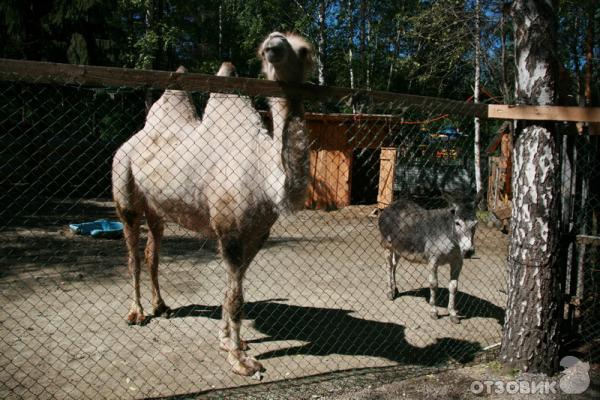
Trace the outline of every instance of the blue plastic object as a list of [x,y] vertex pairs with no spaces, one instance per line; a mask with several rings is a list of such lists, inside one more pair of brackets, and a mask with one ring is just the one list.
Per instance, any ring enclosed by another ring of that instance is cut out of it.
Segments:
[[75,233],[81,235],[90,235],[96,238],[114,238],[121,237],[123,233],[123,225],[121,222],[103,219],[92,222],[88,222],[76,224],[69,224],[69,228]]

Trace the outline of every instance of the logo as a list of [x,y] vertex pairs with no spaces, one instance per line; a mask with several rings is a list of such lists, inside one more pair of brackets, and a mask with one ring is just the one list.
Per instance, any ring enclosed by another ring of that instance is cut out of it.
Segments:
[[538,381],[518,380],[509,381],[495,380],[473,381],[470,386],[470,391],[475,394],[480,394],[484,393],[489,395],[494,394],[557,394],[559,391],[565,394],[580,394],[585,392],[588,388],[590,384],[589,370],[590,366],[588,362],[583,362],[577,358],[572,356],[567,356],[560,360],[560,366],[565,367],[557,381],[556,377]]
[[565,368],[559,381],[559,386],[562,392],[566,394],[580,394],[586,391],[590,384],[589,370],[590,366],[588,362],[583,362],[577,358],[572,356],[567,356],[560,360],[560,366]]

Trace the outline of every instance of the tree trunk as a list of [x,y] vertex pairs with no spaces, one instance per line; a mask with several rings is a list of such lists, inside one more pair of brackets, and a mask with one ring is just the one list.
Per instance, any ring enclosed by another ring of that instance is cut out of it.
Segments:
[[[559,319],[562,302],[559,263],[559,235],[560,170],[557,140],[552,124],[534,123],[529,122],[524,124],[517,138],[513,152],[513,190],[511,228],[508,262],[508,297],[500,356],[501,360],[505,365],[527,372],[555,373],[558,366],[559,332]],[[515,0],[513,4],[513,20],[515,31],[516,58],[518,75],[516,85],[517,100],[520,104],[541,105],[555,104],[557,94],[556,87],[557,79],[555,10],[551,2],[540,0]]]
[[[353,0],[347,0],[348,26],[348,61],[350,88],[353,89],[355,88],[354,62],[354,57],[353,52],[354,44],[353,40],[354,36],[353,11]],[[356,113],[356,107],[353,102],[352,109],[353,113]]]
[[223,13],[222,4],[219,4],[218,11],[218,59],[221,60],[223,51],[222,52],[223,42]]
[[400,36],[401,32],[399,23],[397,27],[395,39],[393,43],[394,52],[394,56],[390,62],[390,68],[389,70],[387,83],[386,90],[389,91],[391,86],[391,83],[394,72],[394,66],[399,53],[400,40]]
[[[153,0],[148,0],[144,3],[145,5],[145,23],[146,35],[149,35],[151,33],[154,26],[154,14],[153,16],[154,7]],[[145,94],[145,104],[146,114],[148,113],[153,103],[152,89],[146,89]],[[152,62],[148,56],[144,61],[143,69],[152,69],[153,67]]]
[[[480,9],[479,0],[476,0],[475,5],[475,71],[474,94],[474,103],[479,103],[480,93],[480,53],[481,49],[480,38]],[[477,193],[481,193],[482,189],[481,166],[480,141],[480,119],[475,116],[474,123],[474,164],[476,188]]]
[[367,0],[360,0],[360,18],[359,16],[360,35],[359,39],[360,41],[360,45],[359,49],[360,55],[360,69],[363,81],[363,86],[367,80],[367,73],[368,69],[367,62]]
[[325,48],[326,42],[325,37],[326,23],[325,19],[326,7],[325,0],[320,0],[319,4],[318,19],[318,48],[317,55],[318,77],[318,83],[321,85],[325,85]]
[[372,55],[377,52],[377,41],[375,40],[374,46],[370,46],[372,42],[373,44],[372,35],[371,23],[367,15],[367,36],[366,45],[369,50],[366,55],[365,60],[366,58],[366,64],[365,66],[366,70],[365,87],[367,90],[371,90],[371,72],[373,64],[372,59]]
[[594,34],[594,13],[592,7],[590,6],[588,12],[588,20],[586,32],[585,51],[586,64],[585,75],[585,90],[584,94],[585,100],[585,105],[589,107],[592,102],[592,87],[593,65],[593,56]]
[[507,15],[510,13],[510,9],[507,4],[503,4],[500,24],[501,34],[501,60],[502,66],[501,70],[503,102],[506,104],[510,104],[512,99],[511,93],[509,89],[508,78],[508,66],[506,46],[507,35],[506,24]]
[[[582,87],[581,82],[581,72],[580,59],[579,44],[577,39],[577,35],[573,35],[572,39],[570,42],[571,58],[573,65],[574,75],[576,90],[576,99],[575,101],[577,106],[583,105],[582,101],[583,97],[581,91]],[[580,28],[579,15],[575,15],[574,28],[575,32],[578,32]]]

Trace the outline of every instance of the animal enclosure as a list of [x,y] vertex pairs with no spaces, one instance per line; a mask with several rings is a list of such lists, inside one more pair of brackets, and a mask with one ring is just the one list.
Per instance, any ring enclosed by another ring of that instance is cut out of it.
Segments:
[[[248,348],[244,352],[264,366],[260,381],[234,373],[222,339],[223,298],[228,284],[217,240],[208,232],[183,228],[180,221],[165,218],[158,268],[161,296],[170,309],[169,318],[154,315],[150,274],[142,264],[140,294],[145,316],[138,324],[127,325],[133,291],[125,243],[118,239],[99,239],[72,233],[68,224],[118,218],[111,192],[111,166],[115,153],[148,123],[147,105],[157,104],[167,86],[180,98],[160,109],[162,131],[187,138],[195,132],[173,115],[182,102],[199,115],[192,122],[211,121],[229,131],[250,125],[265,143],[274,137],[278,122],[264,113],[243,114],[235,103],[222,107],[233,96],[253,104],[265,104],[264,98],[278,94],[269,83],[235,78],[213,80],[201,75],[135,71],[136,77],[116,69],[64,70],[53,73],[43,64],[25,63],[11,72],[2,71],[0,86],[0,167],[0,398],[143,398],[208,392],[270,382],[294,381],[312,376],[331,379],[342,373],[365,373],[385,368],[416,371],[444,368],[478,359],[499,346],[505,304],[507,240],[490,213],[479,211],[472,258],[465,258],[456,293],[457,324],[448,316],[450,266],[439,265],[438,319],[430,318],[428,268],[419,262],[401,261],[396,271],[397,294],[390,300],[386,249],[382,245],[375,212],[378,203],[350,205],[353,177],[352,159],[361,159],[362,185],[390,181],[381,171],[393,171],[392,201],[408,191],[425,211],[449,207],[443,188],[472,197],[469,186],[456,185],[472,176],[472,110],[461,103],[433,99],[420,101],[391,94],[364,96],[351,100],[332,90],[304,100],[308,141],[306,172],[307,199],[297,212],[281,212],[245,274],[242,337]],[[232,159],[210,182],[216,191],[238,194],[247,180],[275,191],[287,186],[258,161],[256,142],[240,143],[232,133],[205,143],[190,141],[183,156],[160,160],[157,168],[131,173],[166,189],[186,185],[181,170],[193,176],[224,150]],[[565,264],[565,318],[584,339],[598,337],[598,255],[596,246],[573,243],[570,262]],[[597,185],[598,169],[588,168],[597,158],[597,139],[564,134],[565,186]],[[564,216],[574,225],[585,224],[590,232],[596,229],[598,200],[589,189],[584,200],[575,196],[563,200],[584,202],[583,212]],[[150,161],[149,148],[159,145],[166,154],[177,149],[163,135],[141,143],[137,156]],[[452,125],[462,134],[446,142],[433,135]],[[142,250],[153,230],[144,222],[136,249]],[[490,141],[499,123],[484,121]],[[217,115],[210,112],[209,101],[216,102]],[[352,118],[346,116],[354,107],[359,114]],[[387,150],[395,149],[392,165]],[[179,75],[197,79],[177,81]],[[175,208],[183,206],[171,196]]]

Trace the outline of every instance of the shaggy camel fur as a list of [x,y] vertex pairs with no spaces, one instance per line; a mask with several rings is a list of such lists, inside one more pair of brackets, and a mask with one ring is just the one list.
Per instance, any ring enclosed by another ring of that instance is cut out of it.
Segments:
[[[118,214],[124,223],[124,232],[128,253],[128,264],[133,282],[133,303],[127,317],[129,324],[141,324],[145,319],[140,300],[140,257],[138,246],[141,218],[145,215],[149,229],[144,261],[151,275],[153,315],[157,316],[171,313],[160,295],[157,270],[159,250],[164,221],[171,221],[207,237],[216,239],[227,270],[227,284],[223,308],[222,323],[219,334],[221,348],[229,352],[228,359],[234,372],[248,376],[262,370],[261,363],[245,354],[246,343],[240,339],[243,299],[242,281],[247,268],[268,237],[272,226],[281,212],[298,208],[303,204],[308,178],[308,141],[301,99],[292,98],[270,98],[270,104],[273,120],[273,131],[268,131],[249,98],[231,94],[211,94],[202,119],[198,118],[189,93],[168,89],[149,111],[145,126],[118,150],[113,161],[113,194]],[[312,65],[312,47],[297,35],[274,32],[267,37],[258,50],[267,79],[290,82],[305,82]],[[224,63],[217,75],[233,75],[234,71],[232,64]]]

